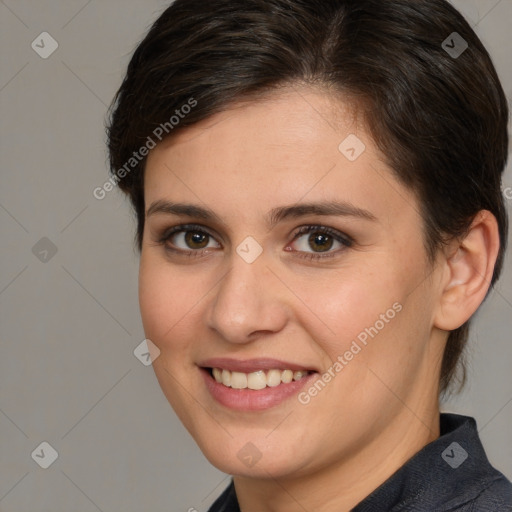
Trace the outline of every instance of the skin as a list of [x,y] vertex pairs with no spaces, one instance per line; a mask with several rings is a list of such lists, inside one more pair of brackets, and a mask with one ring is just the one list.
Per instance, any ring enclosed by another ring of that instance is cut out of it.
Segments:
[[[346,102],[315,88],[290,88],[257,101],[239,104],[181,131],[152,150],[147,161],[145,179],[146,210],[157,200],[190,203],[212,209],[220,219],[212,221],[155,212],[146,218],[140,264],[139,297],[145,334],[161,351],[152,365],[164,394],[209,461],[219,469],[233,475],[242,512],[313,510],[324,512],[350,510],[425,445],[439,437],[438,381],[447,332],[457,327],[471,316],[485,296],[498,248],[496,220],[486,211],[477,216],[466,239],[448,245],[433,264],[427,260],[422,232],[423,225],[416,196],[395,179],[355,111]],[[218,404],[205,387],[197,363],[211,357],[247,359],[269,356],[326,372],[362,331],[371,326],[396,302],[403,309],[305,406],[295,396],[265,411],[236,412]],[[270,229],[265,222],[266,213],[279,206],[330,200],[342,201],[371,212],[375,220],[344,216],[311,215],[283,220]],[[322,225],[353,237],[351,247],[333,241],[331,258],[312,260],[301,257],[320,252],[307,233],[294,240],[298,226]],[[164,230],[189,223],[200,224],[209,234],[206,250],[187,245],[182,235],[161,243]],[[355,134],[367,148],[355,161],[349,161],[337,148],[349,134]],[[236,247],[249,235],[261,245],[263,253],[250,265],[236,253]],[[236,455],[250,441],[262,455],[257,464],[249,468]],[[173,253],[168,247],[196,252],[195,258]]]

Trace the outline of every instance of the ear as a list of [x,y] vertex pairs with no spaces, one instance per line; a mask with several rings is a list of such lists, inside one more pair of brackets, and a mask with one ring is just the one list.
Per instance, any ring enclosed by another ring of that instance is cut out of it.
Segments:
[[444,267],[444,274],[439,304],[434,317],[434,325],[440,329],[450,331],[458,328],[470,318],[484,300],[490,285],[500,244],[498,226],[496,219],[493,214],[486,210],[482,210],[475,217],[466,236],[461,240],[456,240],[447,246],[441,263]]

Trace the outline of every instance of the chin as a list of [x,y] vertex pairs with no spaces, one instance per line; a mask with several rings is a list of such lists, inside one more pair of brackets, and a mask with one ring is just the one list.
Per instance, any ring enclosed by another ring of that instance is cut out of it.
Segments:
[[236,476],[261,479],[276,478],[282,478],[292,475],[296,476],[307,464],[306,460],[300,461],[295,458],[297,450],[290,446],[285,447],[280,443],[281,449],[277,450],[275,446],[268,446],[260,450],[252,441],[240,441],[233,438],[227,443],[198,443],[203,454],[211,464],[224,473]]

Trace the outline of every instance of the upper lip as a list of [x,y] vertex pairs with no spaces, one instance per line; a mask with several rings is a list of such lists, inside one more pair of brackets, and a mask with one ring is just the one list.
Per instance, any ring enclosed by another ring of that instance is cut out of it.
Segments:
[[243,359],[221,358],[211,358],[198,363],[198,366],[205,368],[217,368],[244,373],[251,373],[260,370],[268,370],[273,369],[299,371],[317,371],[310,367],[300,364],[269,358]]

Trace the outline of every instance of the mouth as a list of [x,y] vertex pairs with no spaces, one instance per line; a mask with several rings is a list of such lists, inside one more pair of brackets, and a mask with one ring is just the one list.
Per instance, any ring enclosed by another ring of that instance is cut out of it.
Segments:
[[316,370],[305,368],[295,364],[266,359],[246,361],[237,361],[229,359],[216,359],[204,362],[199,367],[208,391],[213,399],[219,404],[232,410],[243,411],[259,411],[278,406],[299,393],[304,386],[319,374]]
[[206,369],[217,383],[224,385],[226,387],[236,389],[248,389],[257,391],[268,387],[274,388],[283,384],[288,384],[294,381],[298,381],[314,372],[307,370],[300,370],[294,371],[290,369],[281,370],[279,369],[259,370],[249,373],[239,372],[215,367]]

